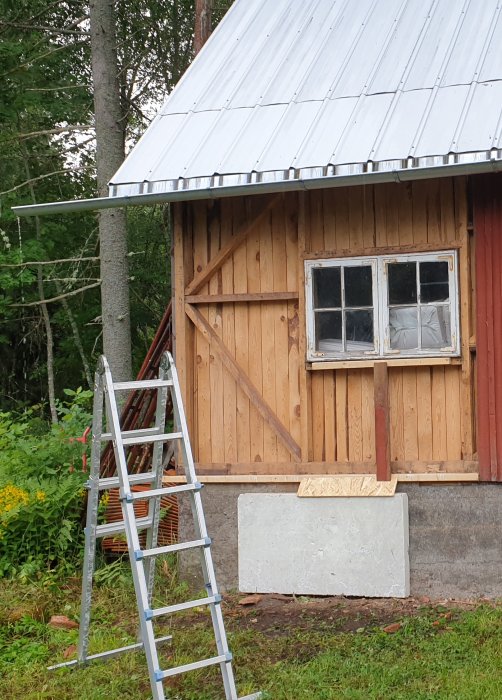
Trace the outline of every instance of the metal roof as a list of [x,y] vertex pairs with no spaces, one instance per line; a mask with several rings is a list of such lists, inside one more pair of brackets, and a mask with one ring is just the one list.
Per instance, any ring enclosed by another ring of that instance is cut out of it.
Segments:
[[502,159],[502,2],[493,0],[237,0],[110,183],[111,196],[132,196],[261,184],[277,185],[313,179],[322,187],[322,179],[408,170],[417,171],[451,165],[473,166]]
[[112,180],[108,197],[14,207],[16,214],[23,216],[228,196],[415,179],[502,170],[502,0],[235,0],[233,5]]

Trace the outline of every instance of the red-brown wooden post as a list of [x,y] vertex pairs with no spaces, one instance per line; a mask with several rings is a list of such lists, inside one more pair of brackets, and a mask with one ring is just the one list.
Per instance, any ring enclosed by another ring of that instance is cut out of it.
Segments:
[[376,464],[376,477],[378,481],[388,481],[391,479],[390,446],[389,406],[388,389],[388,367],[386,362],[375,362],[374,367],[374,399],[375,421],[375,442]]
[[502,333],[502,309],[501,305],[502,291],[502,203],[501,196],[502,174],[477,175],[472,178],[473,204],[473,217],[476,252],[476,351],[477,385],[476,399],[477,407],[477,446],[481,481],[502,482],[502,345],[500,341]]

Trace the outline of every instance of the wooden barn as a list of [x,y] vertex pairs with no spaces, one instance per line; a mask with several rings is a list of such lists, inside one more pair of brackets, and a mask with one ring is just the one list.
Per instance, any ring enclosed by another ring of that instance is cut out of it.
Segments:
[[[303,560],[318,581],[339,565],[329,551],[353,541],[354,552],[375,551],[377,559],[361,559],[363,567],[378,567],[397,532],[403,586],[397,592],[374,585],[376,594],[502,595],[502,494],[498,482],[502,480],[502,174],[502,16],[498,0],[237,0],[110,184],[113,205],[172,201],[175,349],[198,472],[206,483],[205,501],[219,565],[226,587],[306,593],[369,593],[355,583],[346,588],[292,580],[289,570]],[[296,498],[294,494],[308,476],[375,475],[377,482],[397,482],[396,495],[385,498]],[[399,517],[382,513],[398,498]],[[280,569],[275,580],[266,579],[269,568]],[[337,523],[330,519],[342,507]]]

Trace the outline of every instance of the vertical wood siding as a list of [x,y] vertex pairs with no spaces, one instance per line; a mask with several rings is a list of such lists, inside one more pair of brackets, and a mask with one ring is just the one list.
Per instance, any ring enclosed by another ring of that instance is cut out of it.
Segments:
[[478,447],[481,479],[487,481],[502,481],[502,176],[498,175],[472,177],[474,228],[476,239],[476,278],[477,332],[476,336],[477,362],[477,391]]
[[[277,302],[219,303],[197,305],[198,309],[223,342],[231,355],[295,440],[300,440],[300,422],[298,330],[298,302],[286,300]],[[194,365],[196,417],[194,449],[197,461],[207,464],[265,462],[270,463],[291,461],[291,454],[252,404],[240,386],[224,368],[220,359],[200,333],[196,332]],[[298,262],[296,196],[282,197],[279,203],[251,233],[198,293],[203,294],[238,294],[281,291],[297,292]],[[245,199],[228,200],[212,203],[197,203],[194,207],[194,275],[211,260],[249,216]]]
[[[303,274],[304,258],[319,253],[331,258],[340,255],[375,254],[389,248],[457,245],[463,265],[469,265],[465,181],[459,178],[410,183],[355,187],[278,195],[273,206],[197,294],[237,294],[275,292],[297,292],[299,300],[197,303],[196,307],[301,450],[301,460],[334,464],[333,471],[351,471],[351,463],[367,464],[370,472],[376,467],[373,369],[306,370],[303,337],[305,332]],[[446,366],[388,367],[388,389],[390,408],[390,457],[394,461],[417,463],[417,471],[424,470],[424,462],[451,462],[473,459],[472,376],[469,348],[471,305],[470,274],[459,276],[461,295],[462,364]],[[193,355],[182,359],[187,364],[186,377],[193,376],[193,400],[194,448],[197,461],[207,465],[265,463],[272,466],[296,461],[292,454],[222,364],[217,353],[200,331],[192,330]],[[185,217],[185,241],[193,241],[192,251],[184,259],[192,262],[191,270],[186,269],[186,286],[252,218],[250,197],[189,204],[190,215]]]
[[[465,189],[452,179],[442,179],[409,183],[335,189],[310,193],[310,237],[307,241],[307,254],[326,253],[327,258],[365,250],[378,255],[379,249],[392,247],[398,252],[404,246],[418,246],[430,244],[466,244]],[[469,421],[471,416],[461,416],[461,405],[470,388],[464,391],[462,384],[462,365],[422,367],[389,367],[390,447],[392,461],[454,461],[472,458],[472,445],[463,445],[463,421]],[[371,368],[313,372],[312,384],[314,429],[312,436],[314,459],[354,462],[374,462],[376,457],[374,448],[373,377]],[[320,426],[333,423],[337,426],[335,441]],[[469,326],[461,329],[469,338]],[[470,291],[461,290],[465,297]]]

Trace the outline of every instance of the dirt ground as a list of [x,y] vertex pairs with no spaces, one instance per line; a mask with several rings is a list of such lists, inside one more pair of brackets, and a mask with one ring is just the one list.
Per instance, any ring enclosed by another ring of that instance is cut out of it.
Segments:
[[230,629],[235,627],[259,630],[271,636],[284,634],[293,628],[297,630],[325,630],[328,626],[331,632],[348,632],[361,631],[366,628],[380,627],[391,633],[398,630],[393,628],[403,619],[423,614],[425,609],[435,614],[440,622],[453,618],[456,611],[471,609],[477,607],[482,601],[431,600],[427,597],[399,599],[348,598],[343,596],[331,597],[301,597],[272,594],[255,594],[247,596],[237,595],[225,595],[223,610],[226,622]]

